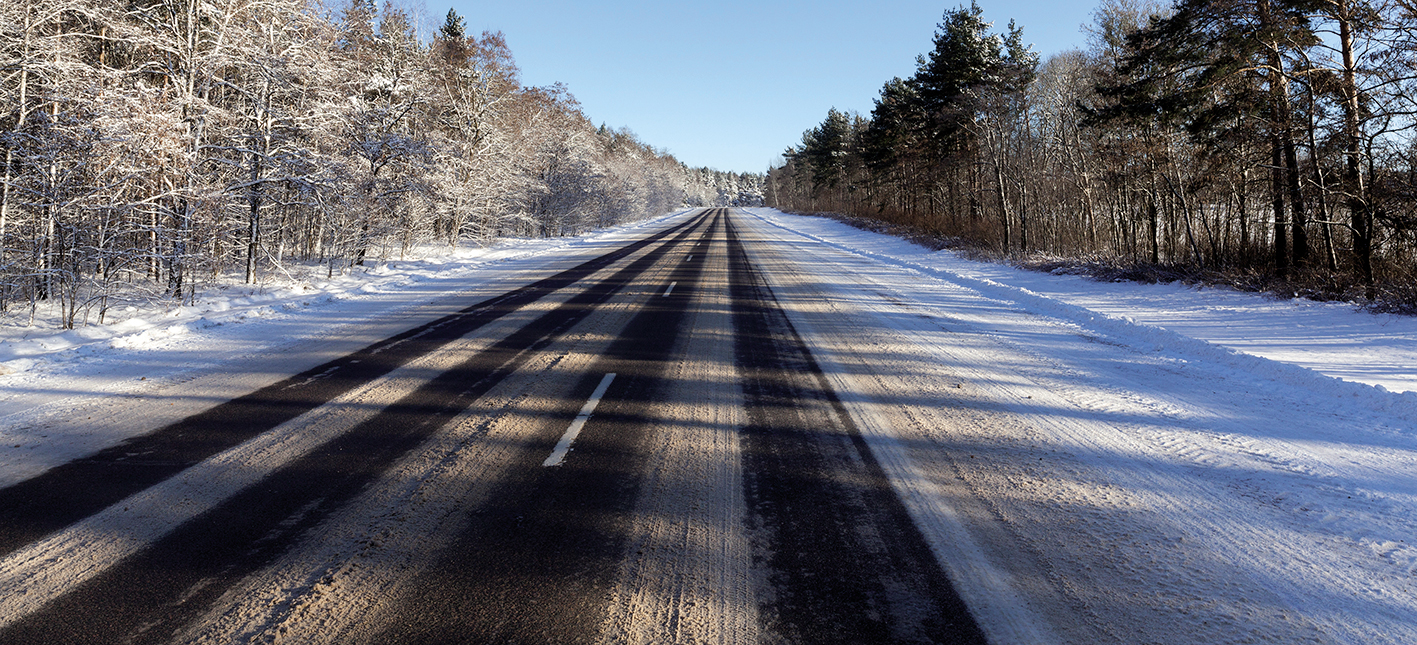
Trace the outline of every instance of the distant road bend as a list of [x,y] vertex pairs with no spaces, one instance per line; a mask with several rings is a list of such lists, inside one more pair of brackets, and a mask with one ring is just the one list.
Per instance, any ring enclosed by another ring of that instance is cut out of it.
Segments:
[[780,303],[759,259],[765,251],[731,208],[694,212],[621,248],[426,324],[0,491],[0,643],[647,643],[716,642],[984,643],[985,639],[862,430],[857,400],[842,395]]

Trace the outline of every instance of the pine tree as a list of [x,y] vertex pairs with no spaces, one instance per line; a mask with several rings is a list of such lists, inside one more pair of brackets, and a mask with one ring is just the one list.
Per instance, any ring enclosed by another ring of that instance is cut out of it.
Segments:
[[990,24],[984,21],[982,9],[975,2],[968,6],[946,11],[934,37],[933,48],[928,54],[917,58],[917,71],[912,81],[920,97],[922,106],[931,119],[932,131],[938,144],[948,147],[973,117],[974,97],[978,91],[996,80],[1003,55],[1001,39],[990,34]]
[[1118,99],[1108,116],[1135,119],[1154,118],[1183,125],[1201,143],[1213,142],[1215,134],[1232,126],[1237,115],[1247,115],[1265,122],[1270,153],[1266,164],[1271,172],[1271,202],[1274,224],[1273,267],[1283,276],[1292,264],[1307,264],[1309,256],[1306,228],[1307,214],[1299,176],[1285,48],[1308,47],[1317,41],[1308,17],[1313,0],[1179,0],[1171,16],[1156,21],[1127,37],[1130,52],[1120,65],[1127,81],[1098,88],[1101,94]]
[[449,64],[455,66],[465,65],[468,57],[467,38],[464,19],[455,10],[450,8],[444,23],[439,29],[436,37],[437,41],[436,46],[440,52],[443,59]]
[[844,175],[845,163],[851,143],[852,127],[846,114],[832,108],[821,125],[804,133],[801,151],[799,155],[812,169],[813,189],[835,188]]

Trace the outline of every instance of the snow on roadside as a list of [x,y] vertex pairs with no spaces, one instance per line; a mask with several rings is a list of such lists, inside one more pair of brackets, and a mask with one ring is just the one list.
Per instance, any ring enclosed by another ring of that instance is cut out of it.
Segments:
[[34,325],[16,324],[16,319],[27,319],[27,314],[12,313],[8,320],[0,317],[0,376],[7,376],[0,386],[15,387],[20,377],[11,376],[23,372],[46,373],[62,369],[63,365],[97,353],[158,348],[167,340],[227,325],[254,322],[275,317],[301,316],[320,326],[341,312],[329,311],[333,302],[378,300],[380,295],[394,293],[420,282],[464,280],[490,264],[555,252],[660,222],[673,214],[577,238],[502,238],[485,247],[454,247],[431,246],[415,249],[407,260],[386,260],[327,278],[324,264],[296,268],[297,275],[271,274],[258,286],[230,282],[213,286],[198,295],[193,305],[174,306],[155,303],[119,306],[109,311],[106,324],[84,325],[72,330],[58,329],[57,316],[41,316]]
[[1125,338],[1132,346],[1149,346],[1161,354],[1177,352],[1216,360],[1293,385],[1323,388],[1336,387],[1374,407],[1417,421],[1417,317],[1364,313],[1351,304],[1278,299],[1221,288],[1203,288],[1177,284],[1104,283],[1083,276],[1040,273],[1001,264],[967,260],[948,250],[934,251],[895,237],[863,231],[827,218],[786,215],[769,208],[748,209],[769,223],[838,249],[961,284],[993,299],[1012,302],[1032,312],[1068,321],[1084,328]]
[[[357,299],[366,300],[418,281],[445,278],[494,262],[552,250],[569,244],[565,239],[539,240],[505,239],[483,248],[465,247],[445,250],[425,248],[413,260],[384,262],[327,278],[323,274],[324,266],[308,267],[303,278],[274,277],[259,285],[221,284],[206,289],[192,305],[173,306],[159,303],[121,306],[109,311],[107,324],[82,325],[72,330],[61,330],[55,316],[40,316],[35,325],[0,324],[0,374],[9,375],[19,372],[49,373],[86,356],[118,350],[144,350],[158,347],[168,340],[225,325],[254,322],[274,316],[307,315],[319,318],[322,308],[334,302]],[[4,384],[13,386],[17,379],[11,378]]]
[[[872,259],[958,282],[988,297],[1013,302],[1033,312],[1069,321],[1093,330],[1124,337],[1132,344],[1151,344],[1158,353],[1171,349],[1232,363],[1286,382],[1310,386],[1333,383],[1332,379],[1316,379],[1316,373],[1351,383],[1333,384],[1378,407],[1417,420],[1417,318],[1365,313],[1348,304],[1276,299],[1219,288],[1201,288],[1175,284],[1101,283],[1082,276],[1039,273],[999,264],[966,260],[948,251],[935,252],[894,237],[865,232],[826,218],[791,216],[766,208],[749,210],[776,226]],[[225,332],[264,341],[270,332],[259,322],[282,320],[280,334],[294,336],[392,308],[412,306],[406,298],[392,297],[416,287],[464,283],[490,265],[519,258],[563,253],[619,232],[613,229],[582,238],[504,239],[486,248],[426,249],[420,258],[388,262],[326,280],[321,267],[312,267],[304,279],[278,278],[259,285],[227,284],[208,290],[191,307],[121,306],[109,313],[110,323],[59,331],[52,322],[31,327],[0,322],[0,418],[9,412],[3,390],[24,390],[41,379],[83,377],[93,359],[121,359],[122,353],[158,350],[180,339],[192,341],[218,328],[241,325],[242,332]],[[632,225],[635,230],[662,220],[658,218]]]
[[[121,306],[110,312],[110,323],[69,330],[11,324],[15,319],[0,319],[0,485],[28,477],[56,465],[240,395],[413,326],[447,307],[437,304],[452,296],[491,296],[525,283],[527,274],[569,265],[660,227],[686,210],[574,238],[502,239],[483,248],[421,248],[422,257],[383,262],[326,280],[322,265],[271,277],[262,285],[225,284],[200,293],[191,307]],[[104,424],[85,421],[99,408],[110,409]],[[160,397],[162,406],[125,404]]]
[[[783,232],[783,252],[808,267],[820,289],[799,292],[803,311],[862,311],[876,318],[836,334],[837,354],[856,357],[855,374],[883,373],[906,382],[886,382],[876,397],[905,393],[948,404],[919,407],[920,422],[895,424],[923,476],[907,467],[895,474],[897,489],[908,492],[921,480],[961,489],[936,497],[943,510],[925,516],[987,518],[970,525],[1027,600],[1072,642],[1243,643],[1261,642],[1416,643],[1417,503],[1417,416],[1412,389],[1417,341],[1412,319],[1367,314],[1342,305],[1277,301],[1257,295],[1170,285],[1109,284],[970,261],[829,220],[756,209],[752,214]],[[929,379],[907,380],[936,369],[966,385],[958,394],[931,396]],[[919,522],[955,548],[950,532]],[[967,513],[977,496],[988,508]]]

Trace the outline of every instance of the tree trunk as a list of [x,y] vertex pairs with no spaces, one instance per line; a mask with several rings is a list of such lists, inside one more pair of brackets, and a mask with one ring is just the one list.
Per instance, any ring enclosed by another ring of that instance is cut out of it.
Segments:
[[1154,265],[1160,263],[1159,247],[1160,225],[1160,215],[1158,202],[1158,193],[1157,176],[1158,172],[1154,151],[1148,155],[1150,164],[1149,188],[1147,192],[1147,213],[1149,240],[1149,262]]
[[[1285,192],[1288,187],[1289,169],[1286,152],[1292,147],[1292,138],[1287,136],[1289,110],[1288,105],[1287,86],[1283,78],[1283,64],[1278,42],[1268,42],[1266,46],[1268,72],[1267,85],[1270,112],[1271,174],[1272,205],[1274,210],[1274,234],[1273,247],[1275,271],[1281,277],[1287,277],[1290,261],[1284,207]],[[1268,0],[1260,0],[1257,5],[1261,26],[1268,27],[1274,24]]]
[[1288,249],[1284,197],[1286,183],[1285,178],[1286,171],[1283,165],[1283,148],[1277,129],[1271,132],[1271,199],[1274,221],[1273,260],[1276,273],[1282,278],[1287,276],[1289,267]]
[[1000,163],[996,160],[994,165],[996,185],[996,195],[999,207],[1002,226],[1002,252],[1007,255],[1009,251],[1011,242],[1011,216],[1007,201],[1004,179]]
[[[1337,272],[1337,264],[1332,232],[1332,214],[1328,200],[1329,188],[1321,165],[1317,161],[1319,154],[1319,145],[1317,139],[1317,123],[1314,115],[1315,109],[1310,108],[1306,132],[1311,158],[1315,160],[1312,164],[1313,181],[1317,191],[1317,215],[1322,222],[1322,228],[1326,266],[1331,275]],[[1312,84],[1307,84],[1308,102],[1311,107],[1317,104],[1316,93]]]
[[1029,196],[1027,182],[1025,181],[1019,183],[1019,220],[1020,242],[1020,251],[1026,255],[1030,250],[1029,204]]
[[1311,251],[1306,230],[1307,222],[1306,207],[1301,188],[1300,171],[1297,160],[1296,147],[1289,122],[1288,95],[1287,90],[1284,94],[1285,125],[1282,131],[1288,189],[1291,209],[1292,262],[1295,267],[1306,266],[1310,260]]
[[1245,256],[1245,263],[1248,267],[1249,258],[1250,236],[1248,220],[1248,203],[1249,167],[1241,170],[1241,182],[1237,190],[1237,201],[1240,247]]
[[262,197],[263,187],[258,181],[260,170],[260,162],[253,160],[251,172],[252,185],[248,192],[249,213],[248,230],[248,238],[245,267],[245,284],[251,284],[255,282],[257,261],[258,257],[261,232],[260,212],[262,204]]
[[1342,84],[1342,107],[1344,115],[1344,171],[1343,182],[1346,195],[1353,241],[1353,257],[1355,266],[1364,285],[1368,299],[1376,297],[1372,264],[1372,246],[1371,215],[1367,190],[1362,171],[1362,140],[1360,122],[1360,103],[1356,80],[1356,62],[1354,52],[1354,38],[1351,22],[1351,6],[1346,2],[1342,2],[1336,16],[1340,29],[1340,45],[1343,63]]

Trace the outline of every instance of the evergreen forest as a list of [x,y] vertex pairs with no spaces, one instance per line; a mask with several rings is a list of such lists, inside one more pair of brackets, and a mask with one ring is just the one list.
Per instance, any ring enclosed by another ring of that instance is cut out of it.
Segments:
[[1184,0],[1167,5],[1141,0],[1102,0],[1084,30],[1087,46],[1042,58],[1028,43],[1019,24],[996,28],[977,3],[947,10],[912,78],[886,81],[869,116],[832,110],[770,172],[765,194],[770,205],[801,212],[831,212],[914,229],[986,254],[1027,264],[1132,279],[1195,279],[1322,299],[1348,299],[1379,310],[1417,311],[1417,121],[1417,4],[1404,0]]

